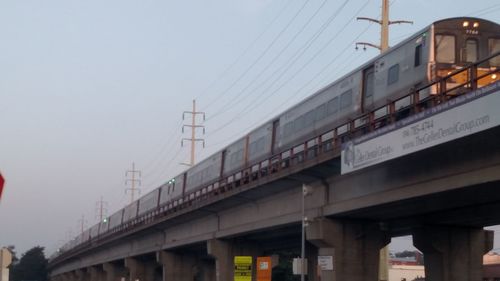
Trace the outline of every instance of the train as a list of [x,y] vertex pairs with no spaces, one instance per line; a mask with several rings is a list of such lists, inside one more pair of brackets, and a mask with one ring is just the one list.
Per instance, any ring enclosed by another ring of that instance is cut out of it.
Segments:
[[[421,87],[479,60],[500,52],[500,25],[487,20],[470,17],[456,17],[437,21],[433,23],[313,94],[227,146],[120,210],[85,231],[62,247],[61,251],[67,251],[85,242],[90,241],[156,209],[168,205],[175,206],[196,198],[200,195],[212,191],[223,178],[235,181],[244,176],[240,171],[246,170],[252,172],[256,163],[261,163],[254,169],[261,169],[270,162],[263,161],[306,141],[312,136],[319,135],[356,117],[386,104],[388,100],[396,100]],[[500,56],[496,56],[480,65],[478,73],[500,68]],[[495,74],[479,79],[478,84],[488,84],[498,79]],[[467,77],[456,76],[446,83],[457,84],[466,81]],[[430,87],[427,94],[432,96],[436,90]]]

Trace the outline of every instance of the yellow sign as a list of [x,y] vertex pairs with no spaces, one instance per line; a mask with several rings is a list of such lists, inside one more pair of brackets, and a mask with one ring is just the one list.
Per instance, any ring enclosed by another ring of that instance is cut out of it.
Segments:
[[252,281],[252,257],[250,256],[235,256],[234,259],[234,281]]
[[271,281],[272,271],[271,257],[258,257],[257,260],[256,264],[257,268],[256,267],[257,273],[257,281]]

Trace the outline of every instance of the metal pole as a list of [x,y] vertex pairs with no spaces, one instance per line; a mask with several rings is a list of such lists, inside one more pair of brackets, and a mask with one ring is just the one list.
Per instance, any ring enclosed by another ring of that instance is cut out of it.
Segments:
[[195,161],[195,138],[196,120],[196,104],[195,100],[193,100],[192,115],[192,123],[191,127],[192,131],[191,138],[191,150],[190,165],[193,166]]
[[301,281],[305,280],[304,272],[305,262],[304,263],[305,255],[305,197],[306,187],[304,183],[302,186],[302,213],[301,215],[302,219],[301,228],[302,226],[301,241]]

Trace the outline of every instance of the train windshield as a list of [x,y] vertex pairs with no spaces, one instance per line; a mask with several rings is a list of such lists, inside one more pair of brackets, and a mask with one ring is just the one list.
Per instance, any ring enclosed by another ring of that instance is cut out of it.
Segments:
[[[500,52],[500,39],[492,38],[490,38],[488,43],[489,47],[489,54],[492,55],[492,54]],[[490,60],[490,66],[493,66],[500,67],[500,56],[498,56]]]
[[436,52],[436,61],[440,63],[455,63],[455,36],[451,35],[445,35],[439,34],[435,36]]

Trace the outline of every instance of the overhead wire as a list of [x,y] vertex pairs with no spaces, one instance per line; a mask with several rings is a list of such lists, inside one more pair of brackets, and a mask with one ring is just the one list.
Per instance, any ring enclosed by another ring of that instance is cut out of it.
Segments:
[[[366,1],[364,5],[357,11],[355,16],[354,16],[331,38],[327,42],[304,64],[290,77],[276,89],[269,94],[264,98],[257,101],[270,87],[269,87],[264,91],[255,99],[253,103],[242,112],[230,119],[221,126],[210,132],[213,134],[223,129],[236,120],[240,118],[249,112],[253,110],[279,91],[289,82],[294,78],[320,54],[329,45],[339,36],[356,16],[368,5],[369,1]],[[289,68],[279,76],[275,81],[277,81],[291,68]],[[294,64],[298,59],[297,57],[294,61]]]
[[[220,74],[203,90],[198,95],[193,98],[198,99],[206,93],[220,80],[229,73],[230,70],[234,68],[240,61],[252,48],[262,37],[266,33],[267,33],[274,24],[277,21],[290,5],[294,1],[285,1],[286,4],[280,11],[273,19],[270,23],[266,25],[262,32],[256,37],[252,41],[238,57]],[[212,101],[211,103],[207,103],[207,107],[216,101]]]
[[265,56],[278,40],[292,24],[298,16],[304,9],[310,0],[306,0],[300,8],[288,22],[281,30],[278,34],[271,42],[249,66],[240,74],[236,80],[231,83],[229,87],[224,90],[218,95],[217,95],[213,101],[204,107],[202,107],[205,112],[206,108],[212,105],[213,103],[226,94],[240,81],[245,77],[254,66]]
[[[219,110],[214,113],[210,114],[210,117],[206,119],[208,121],[226,111],[226,109],[241,101],[237,100],[244,94],[246,90],[247,90],[277,61],[292,44],[318,14],[327,2],[327,0],[323,0],[320,6],[319,5],[313,14],[312,14],[295,34],[275,56],[272,60],[267,63],[267,64],[238,94],[230,99],[224,104],[223,104]],[[242,100],[243,100],[250,95],[245,95]]]

